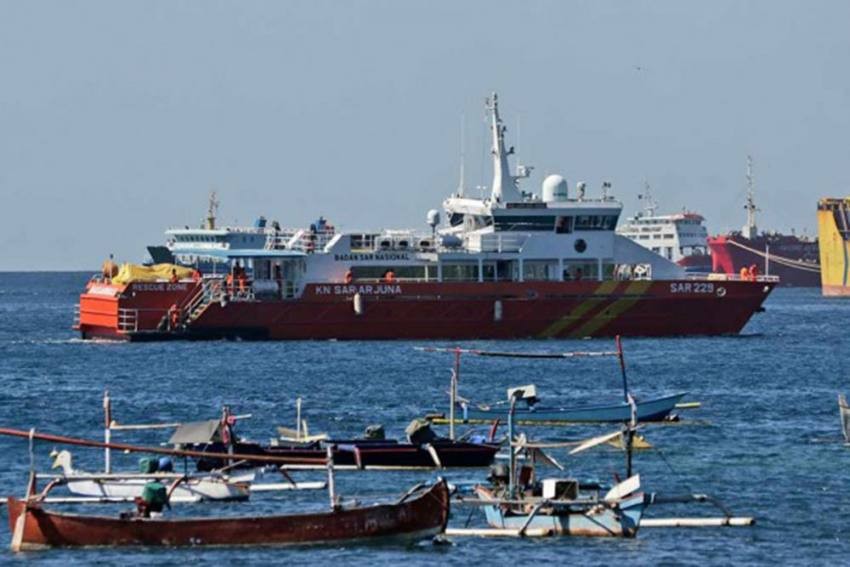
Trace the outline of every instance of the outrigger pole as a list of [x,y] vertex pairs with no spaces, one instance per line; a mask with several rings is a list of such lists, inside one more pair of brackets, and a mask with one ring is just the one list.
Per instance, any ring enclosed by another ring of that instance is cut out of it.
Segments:
[[173,456],[223,459],[262,462],[273,464],[315,464],[324,465],[328,460],[324,458],[296,457],[287,457],[264,455],[218,453],[203,451],[142,446],[120,443],[108,443],[44,433],[39,433],[9,428],[0,428],[0,435],[23,438],[29,438],[61,444],[88,447],[92,447],[130,452],[159,454]]
[[626,403],[631,403],[630,400],[628,385],[625,363],[622,346],[621,338],[618,334],[615,338],[615,342],[617,350],[617,357],[618,357],[621,369],[623,384],[624,399]]

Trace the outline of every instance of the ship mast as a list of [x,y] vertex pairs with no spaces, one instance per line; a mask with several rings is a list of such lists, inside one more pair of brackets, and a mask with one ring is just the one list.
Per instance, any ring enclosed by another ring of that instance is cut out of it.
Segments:
[[754,239],[757,235],[756,216],[757,208],[754,199],[754,180],[752,172],[752,158],[749,154],[747,157],[747,200],[744,207],[747,212],[747,222],[742,231],[742,235],[748,239]]
[[461,114],[460,159],[460,173],[459,184],[457,190],[458,197],[463,197],[465,192],[465,115]]
[[493,156],[494,172],[491,197],[494,202],[521,202],[522,197],[510,172],[507,157],[514,152],[514,147],[506,150],[504,144],[504,137],[507,127],[503,125],[498,110],[498,95],[494,92],[492,97],[486,101],[486,107],[491,113],[491,127],[493,144],[491,152]]
[[211,230],[215,230],[215,224],[216,218],[219,202],[217,199],[217,193],[214,191],[212,191],[209,197],[208,212],[206,220],[206,229]]
[[644,209],[646,216],[650,217],[654,216],[657,209],[657,202],[652,198],[650,189],[650,185],[648,181],[645,181],[643,193],[638,195],[638,198],[644,201]]

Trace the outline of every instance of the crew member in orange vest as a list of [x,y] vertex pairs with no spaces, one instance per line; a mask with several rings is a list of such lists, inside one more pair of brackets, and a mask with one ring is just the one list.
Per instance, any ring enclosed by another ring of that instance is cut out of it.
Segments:
[[743,282],[744,281],[749,279],[749,269],[745,266],[743,266],[740,270],[740,278]]
[[758,267],[756,264],[752,264],[749,268],[749,277],[750,281],[755,281],[757,280],[758,272]]
[[179,308],[175,302],[169,309],[169,321],[171,330],[175,330],[178,328],[180,320],[180,312]]

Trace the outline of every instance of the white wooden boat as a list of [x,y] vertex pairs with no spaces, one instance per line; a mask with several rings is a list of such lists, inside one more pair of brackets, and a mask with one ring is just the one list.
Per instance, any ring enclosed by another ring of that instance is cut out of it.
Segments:
[[[80,496],[116,499],[132,499],[142,494],[145,484],[153,480],[158,480],[167,486],[185,475],[177,473],[134,474],[130,473],[89,473],[75,469],[72,464],[72,455],[68,450],[52,453],[54,459],[53,468],[61,468],[66,486],[71,493]],[[176,486],[171,494],[170,503],[190,503],[215,500],[219,501],[248,500],[250,493],[250,484],[246,482],[236,482],[221,475],[209,475],[191,476]]]

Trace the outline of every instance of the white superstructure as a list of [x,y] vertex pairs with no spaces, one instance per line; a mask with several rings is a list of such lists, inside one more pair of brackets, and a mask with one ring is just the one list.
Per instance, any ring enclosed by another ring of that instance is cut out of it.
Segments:
[[564,176],[553,174],[544,179],[538,193],[523,190],[519,184],[530,176],[532,167],[519,166],[512,175],[508,159],[514,149],[505,145],[506,129],[499,114],[498,97],[494,94],[486,101],[491,120],[493,177],[488,198],[472,198],[459,191],[443,201],[444,223],[442,227],[436,210],[427,214],[430,231],[390,230],[367,232],[337,231],[322,221],[309,229],[291,230],[261,221],[253,228],[216,227],[212,221],[203,229],[169,229],[167,248],[179,262],[208,266],[211,261],[226,265],[237,261],[253,272],[255,279],[272,278],[283,271],[285,280],[299,284],[343,281],[348,272],[356,280],[381,279],[389,269],[399,281],[560,281],[646,278],[675,280],[684,276],[682,268],[614,232],[623,206],[609,194],[610,183],[603,182],[598,196],[591,196],[586,184],[579,181],[571,191]]
[[656,214],[657,204],[653,199],[647,183],[640,198],[644,203],[644,210],[629,218],[617,229],[617,233],[631,240],[671,261],[678,263],[692,263],[697,259],[703,259],[710,268],[710,258],[707,243],[708,232],[704,225],[704,217],[696,213],[684,211],[680,213],[661,215]]

